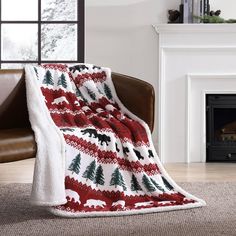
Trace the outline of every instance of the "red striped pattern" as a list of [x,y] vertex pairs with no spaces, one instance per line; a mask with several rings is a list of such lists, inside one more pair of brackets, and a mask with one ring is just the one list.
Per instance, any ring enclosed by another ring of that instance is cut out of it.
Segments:
[[63,72],[68,72],[69,70],[68,71],[68,66],[64,64],[44,64],[40,66],[43,67],[45,69],[50,69],[57,70]]

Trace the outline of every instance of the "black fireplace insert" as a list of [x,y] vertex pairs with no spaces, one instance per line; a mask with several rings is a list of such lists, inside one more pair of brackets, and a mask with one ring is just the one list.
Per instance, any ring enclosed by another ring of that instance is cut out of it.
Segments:
[[206,97],[206,132],[207,136],[206,151],[206,157],[207,162],[236,162],[236,94],[223,95],[221,94],[207,94]]

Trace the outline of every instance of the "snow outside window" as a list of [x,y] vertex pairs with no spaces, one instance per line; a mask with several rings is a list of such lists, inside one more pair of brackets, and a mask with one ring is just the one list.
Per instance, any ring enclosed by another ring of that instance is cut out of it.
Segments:
[[0,7],[1,11],[0,18],[0,39],[1,43],[0,54],[0,64],[1,68],[21,68],[26,63],[36,64],[47,63],[69,63],[84,62],[84,0],[4,0],[0,0]]

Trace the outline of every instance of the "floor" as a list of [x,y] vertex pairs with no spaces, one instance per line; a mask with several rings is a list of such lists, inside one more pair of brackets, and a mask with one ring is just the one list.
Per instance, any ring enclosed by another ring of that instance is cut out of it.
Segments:
[[[173,163],[169,164],[164,165],[167,171],[174,180],[178,182],[236,182],[236,163],[196,163],[186,164]],[[0,164],[0,183],[31,183],[33,177],[34,159],[25,160],[16,162]]]

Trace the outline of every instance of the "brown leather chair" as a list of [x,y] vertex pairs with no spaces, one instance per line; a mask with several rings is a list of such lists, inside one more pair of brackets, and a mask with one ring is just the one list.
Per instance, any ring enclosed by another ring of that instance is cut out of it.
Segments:
[[[31,128],[28,116],[26,101],[25,83],[23,70],[0,70],[0,163],[15,161],[35,157],[37,147],[34,138],[34,134]],[[116,73],[112,73],[112,79],[116,89],[118,97],[127,108],[147,123],[152,131],[154,124],[154,88],[148,83],[132,77]],[[1,99],[4,102],[1,104]],[[8,84],[8,86],[4,85]]]

